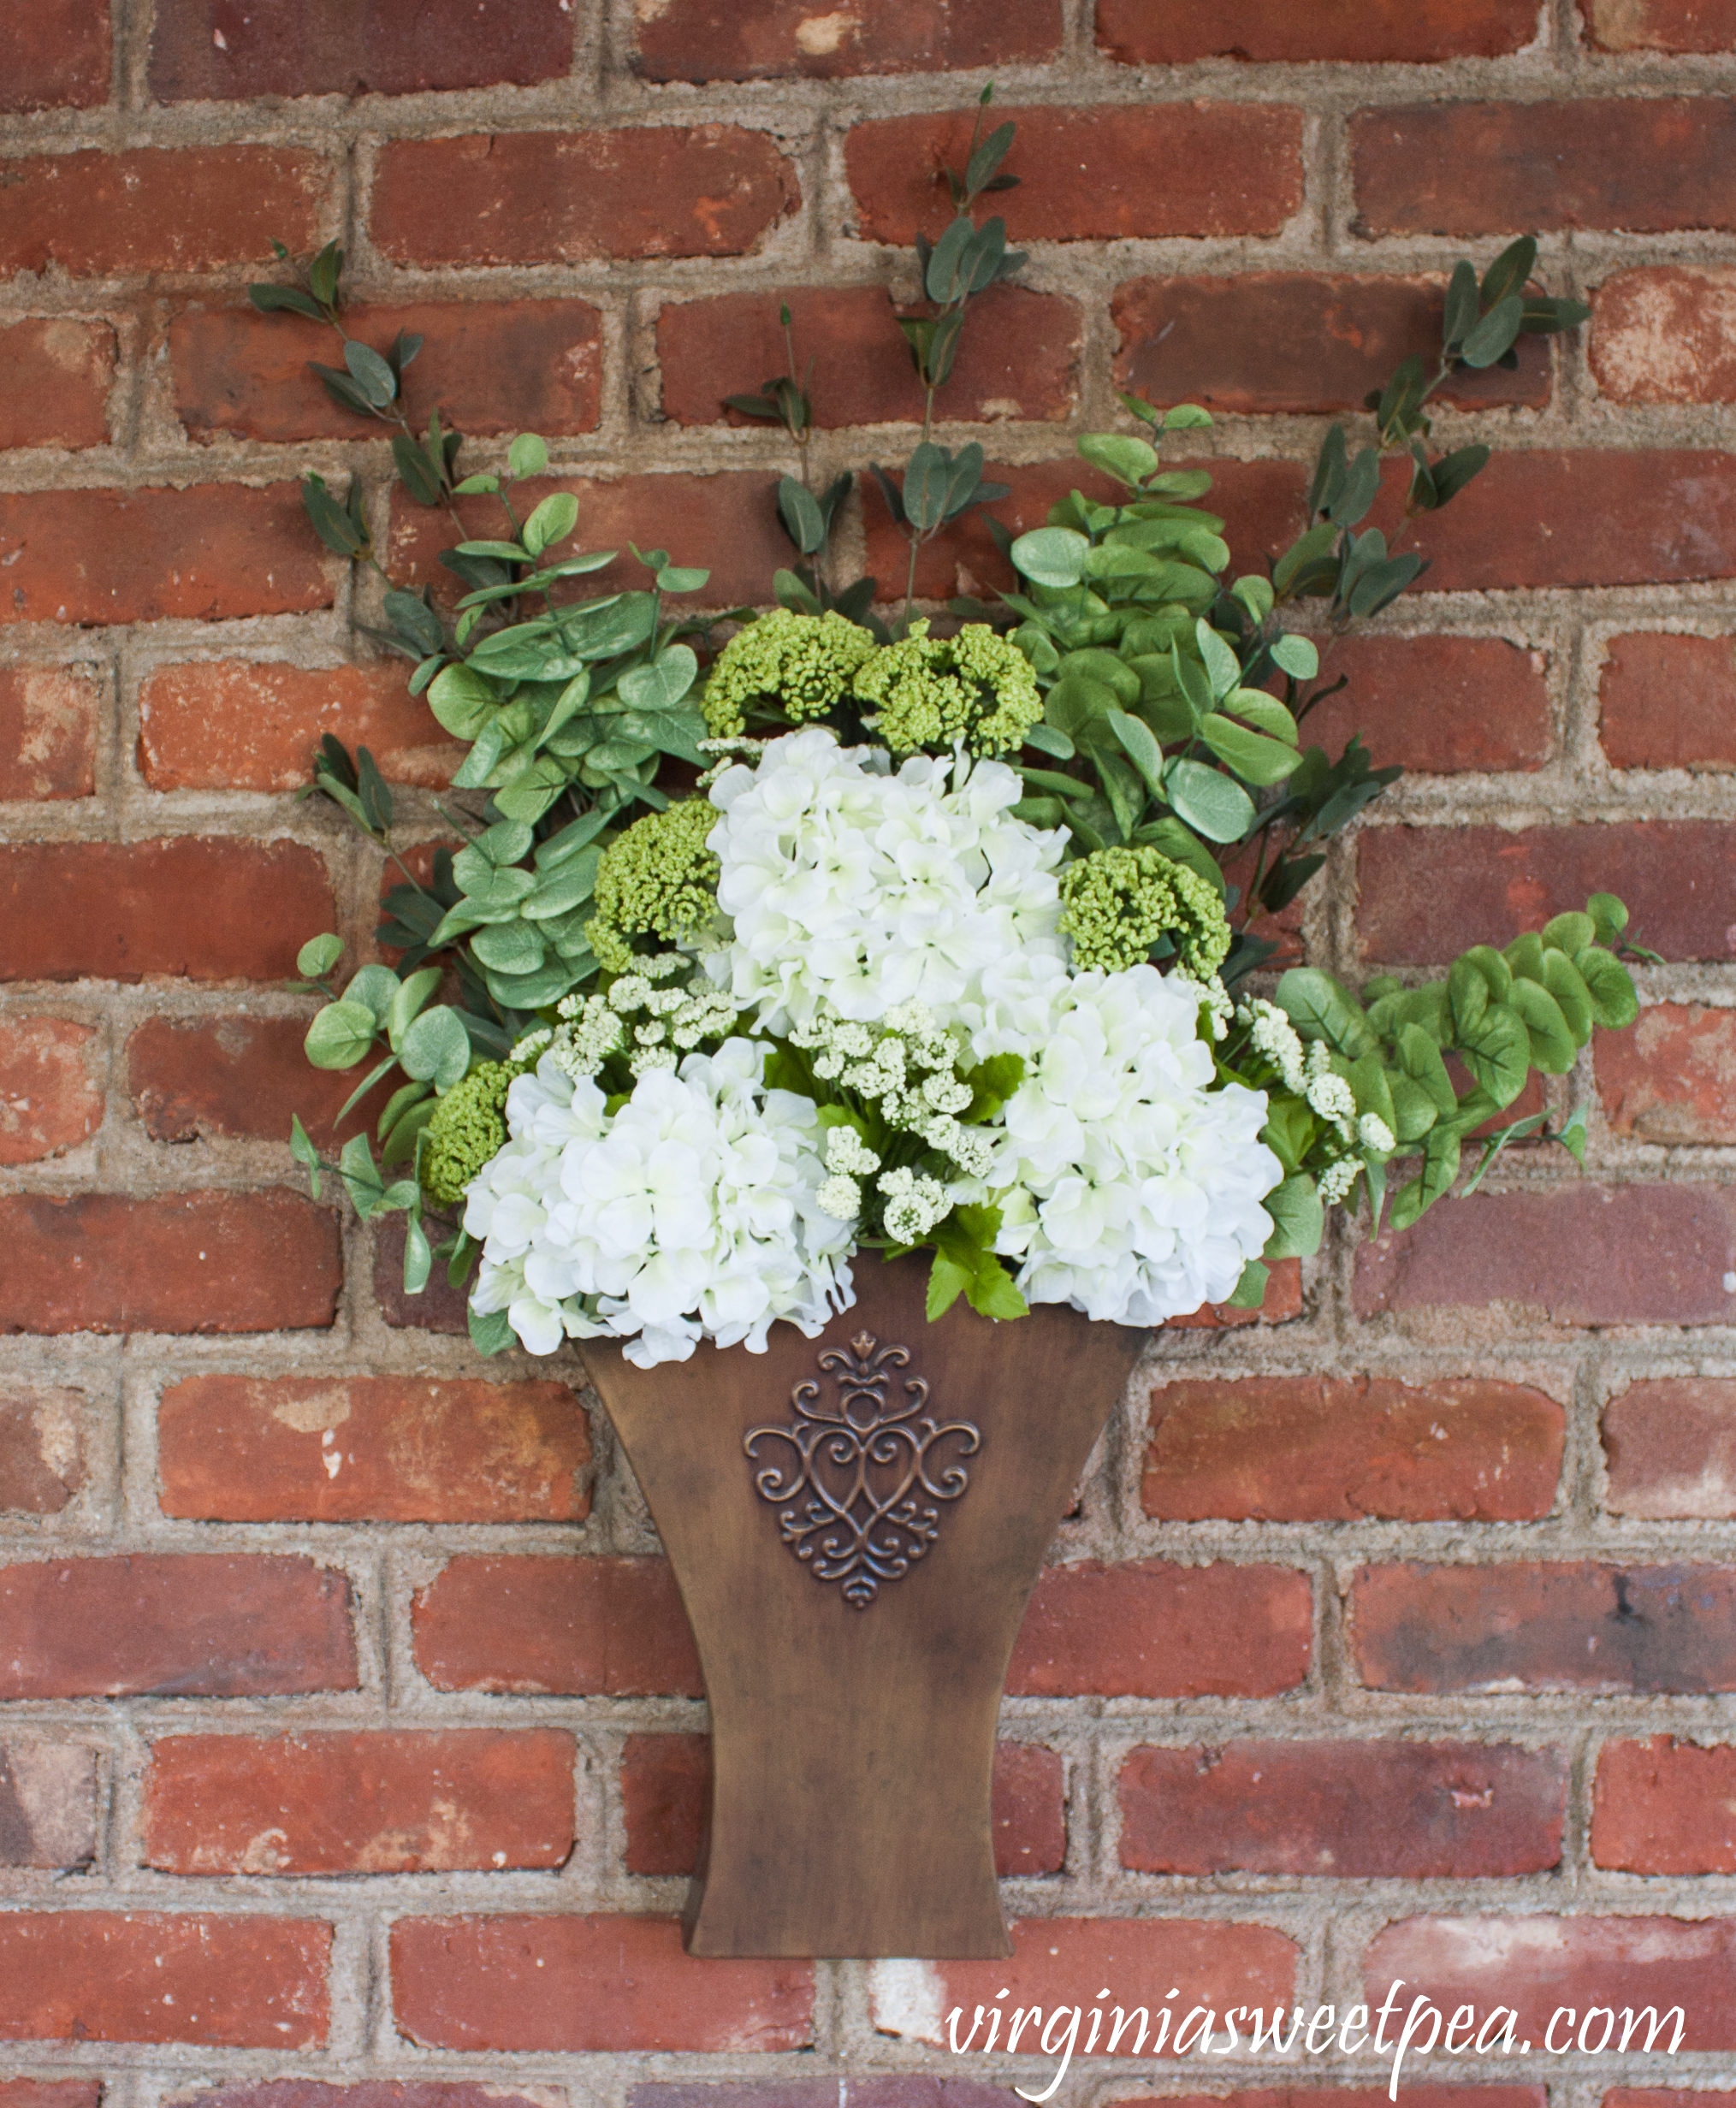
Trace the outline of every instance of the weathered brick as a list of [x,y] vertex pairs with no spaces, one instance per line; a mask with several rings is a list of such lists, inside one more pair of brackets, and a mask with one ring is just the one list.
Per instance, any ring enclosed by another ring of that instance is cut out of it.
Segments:
[[80,1910],[0,1913],[0,2040],[198,2044],[202,2047],[260,2048],[283,2052],[321,2047],[325,2040],[329,2016],[328,1975],[333,1928],[319,1920],[264,1916]]
[[[697,1863],[711,1768],[709,1740],[704,1736],[647,1732],[627,1737],[621,1756],[620,1787],[627,1840],[625,1864],[630,1873],[651,1875],[689,1874]],[[1036,1745],[1001,1742],[994,1759],[992,1824],[997,1872],[1004,1878],[1058,1873],[1066,1850],[1064,1765],[1058,1753]]]
[[1736,1689],[1736,1568],[1708,1566],[1516,1562],[1490,1566],[1386,1565],[1361,1569],[1350,1590],[1354,1656],[1359,1677],[1372,1689],[1419,1693],[1526,1690],[1596,1692],[1699,1692]]
[[1613,1132],[1660,1144],[1736,1144],[1736,1010],[1662,1003],[1644,1009],[1636,1025],[1627,1032],[1598,1032],[1594,1038],[1599,1094]]
[[1015,2108],[1018,2097],[1011,2089],[975,2081],[910,2071],[897,2076],[820,2078],[764,2083],[750,2081],[650,2081],[631,2085],[625,2097],[628,2108]]
[[132,843],[24,843],[0,848],[0,980],[62,980],[88,977],[127,982],[162,975],[206,981],[274,979],[293,974],[297,950],[309,936],[332,927],[335,909],[323,864],[313,850],[284,840],[267,844],[219,838],[182,837]]
[[1580,909],[1593,891],[1613,891],[1628,905],[1631,936],[1670,959],[1721,961],[1736,956],[1736,922],[1725,877],[1736,854],[1736,826],[1714,821],[1689,820],[1532,827],[1514,831],[1484,826],[1368,828],[1358,840],[1359,928],[1366,957],[1387,964],[1442,965],[1472,943],[1504,944],[1525,929],[1539,929],[1555,913]]
[[1736,9],[1730,0],[1579,0],[1579,12],[1586,27],[1588,41],[1597,49],[1607,51],[1722,52],[1736,47]]
[[582,1520],[589,1511],[590,1442],[586,1420],[572,1387],[559,1382],[436,1381],[421,1377],[264,1378],[221,1375],[187,1378],[164,1391],[158,1413],[160,1499],[164,1513],[203,1519],[334,1521],[376,1519],[475,1523]]
[[0,226],[0,275],[56,267],[74,277],[208,271],[270,256],[274,237],[295,252],[312,246],[332,182],[333,165],[321,156],[282,145],[224,145],[139,149],[116,153],[91,150],[12,158],[4,163],[7,210]]
[[1736,225],[1736,103],[1711,95],[1704,98],[1609,98],[1497,103],[1460,101],[1365,110],[1351,119],[1349,130],[1359,234],[1430,234],[1469,236],[1580,228],[1643,233]]
[[428,90],[458,90],[500,84],[528,85],[566,75],[572,62],[575,15],[561,0],[376,0],[334,11],[306,0],[287,0],[265,9],[215,9],[209,0],[163,0],[153,18],[149,75],[151,92],[158,102],[316,95],[403,94]]
[[[1382,388],[1399,361],[1415,353],[1435,364],[1441,341],[1445,288],[1438,279],[1256,271],[1231,277],[1187,276],[1135,279],[1117,288],[1111,310],[1121,346],[1115,370],[1117,382],[1163,405],[1195,401],[1221,415],[1322,412],[1360,409],[1369,390]],[[1454,376],[1434,398],[1465,406],[1517,403],[1538,408],[1549,401],[1551,376],[1547,338],[1531,335],[1520,340],[1520,367],[1512,375],[1495,367]]]
[[1578,1182],[1546,1192],[1478,1193],[1449,1210],[1433,1209],[1412,1228],[1358,1247],[1353,1299],[1358,1316],[1436,1308],[1515,1306],[1561,1325],[1729,1323],[1736,1306],[1724,1277],[1736,1270],[1736,1194],[1727,1188],[1686,1184],[1608,1187]]
[[[992,518],[1016,534],[1043,525],[1050,508],[1077,488],[1090,498],[1115,500],[1126,494],[1075,458],[1034,465],[986,464],[984,477],[1011,486],[1009,497],[963,515],[922,546],[916,570],[916,593],[924,599],[1012,589],[1015,573],[993,542],[986,522]],[[1176,463],[1177,467],[1208,467],[1215,483],[1203,504],[1223,519],[1234,570],[1264,569],[1264,557],[1282,554],[1302,528],[1306,473],[1297,464],[1279,460],[1212,460],[1208,463]],[[881,601],[894,601],[903,594],[908,569],[908,543],[903,530],[893,524],[876,491],[864,494],[867,570],[879,579]]]
[[1626,405],[1656,403],[1726,403],[1736,399],[1736,272],[1658,265],[1618,271],[1596,289],[1588,345],[1589,359],[1601,393],[1613,401]]
[[62,317],[32,317],[0,329],[0,362],[9,372],[9,386],[0,401],[0,449],[49,445],[74,450],[104,445],[109,439],[107,404],[116,362],[116,337],[112,324]]
[[1138,1748],[1124,1761],[1118,1779],[1122,1864],[1146,1873],[1202,1875],[1234,1872],[1358,1879],[1493,1878],[1543,1872],[1559,1863],[1567,1781],[1567,1761],[1560,1750],[1533,1751],[1507,1744],[1330,1740],[1240,1741],[1217,1747]]
[[341,1250],[336,1217],[297,1193],[270,1188],[260,1192],[198,1192],[147,1198],[93,1192],[72,1196],[17,1195],[0,1199],[0,1247],[9,1255],[0,1288],[0,1333],[242,1333],[331,1325],[341,1280]]
[[0,1694],[8,1698],[272,1696],[356,1688],[357,1667],[348,1584],[342,1573],[298,1557],[143,1554],[19,1564],[0,1568]]
[[[537,479],[515,488],[514,499],[531,506],[554,490],[570,491],[581,503],[580,520],[571,547],[617,549],[620,560],[578,581],[584,598],[644,585],[647,574],[630,558],[629,545],[669,548],[677,564],[708,566],[708,584],[681,607],[765,603],[773,571],[791,561],[791,548],[777,518],[774,477],[760,471],[708,474],[642,474],[600,482],[571,477]],[[451,523],[396,494],[391,528],[391,565],[394,577],[433,584],[437,598],[454,598],[461,589],[438,564],[439,551],[451,545]],[[462,501],[461,514],[470,532],[492,536],[501,530],[497,506],[473,500]]]
[[1305,1572],[1270,1565],[1181,1566],[1156,1560],[1112,1564],[1090,1560],[1050,1568],[1040,1577],[1014,1649],[1006,1684],[1010,1694],[1022,1696],[1266,1696],[1293,1689],[1307,1677],[1312,1657],[1312,1594]]
[[77,666],[18,666],[0,670],[0,800],[50,801],[90,796],[94,792],[97,723],[107,701],[105,679],[95,668]]
[[1164,1519],[1355,1520],[1371,1516],[1409,1520],[1531,1521],[1549,1513],[1558,1480],[1565,1437],[1564,1408],[1537,1389],[1476,1379],[1437,1381],[1416,1388],[1395,1380],[1298,1376],[1175,1381],[1154,1391],[1142,1492],[1145,1513]]
[[1599,682],[1600,740],[1605,756],[1617,768],[1736,768],[1736,651],[1730,638],[1639,632],[1616,637],[1610,641]]
[[672,1573],[661,1558],[471,1555],[454,1558],[434,1583],[416,1596],[412,1614],[416,1661],[422,1674],[438,1689],[619,1696],[646,1694],[699,1696],[703,1690],[697,1655]]
[[0,1017],[0,1166],[38,1161],[77,1146],[100,1126],[104,1115],[104,1098],[92,1075],[98,1036],[93,1027],[65,1019],[15,1016]]
[[310,1136],[324,1146],[372,1127],[394,1087],[389,1077],[369,1093],[340,1126],[335,1118],[358,1082],[353,1072],[315,1070],[305,1054],[306,1017],[261,1018],[243,1015],[185,1021],[160,1016],[148,1018],[127,1041],[128,1090],[145,1133],[152,1140],[175,1143],[218,1137],[287,1141],[292,1115],[299,1115]]
[[1419,1916],[1389,1925],[1372,1941],[1365,1957],[1365,1987],[1371,2005],[1387,1994],[1390,1983],[1403,1982],[1395,2009],[1401,2020],[1416,1995],[1426,1993],[1444,2013],[1469,2004],[1481,2019],[1498,2004],[1516,2012],[1515,2032],[1541,2052],[1557,2011],[1573,2009],[1555,2041],[1555,2052],[1579,2046],[1589,2022],[1588,2052],[1598,2052],[1604,2020],[1591,2018],[1591,2008],[1609,2015],[1611,2055],[1621,2046],[1626,2016],[1633,2015],[1635,2052],[1646,2046],[1648,2007],[1662,2017],[1658,2048],[1672,2044],[1671,2007],[1683,2008],[1686,2022],[1680,2048],[1692,2052],[1736,2048],[1736,1921],[1710,1917],[1487,1915],[1459,1918]]
[[[188,2108],[563,2108],[568,2096],[534,2082],[520,2092],[501,2081],[364,2080],[352,2083],[326,2083],[317,2080],[293,2079],[256,2081],[241,2078],[193,2093],[177,2093],[176,2101]],[[1,2094],[0,2108],[11,2108]],[[1492,2103],[1490,2108],[1504,2108],[1504,2104]],[[822,2108],[835,2108],[830,2100]]]
[[145,1787],[143,1834],[146,1864],[178,1874],[311,1875],[555,1868],[564,1863],[574,1844],[573,1738],[563,1731],[318,1733],[293,1736],[198,1735],[166,1737],[154,1743]]
[[401,2033],[417,2045],[435,2048],[581,2052],[676,2050],[723,2052],[768,2052],[801,2049],[811,2041],[814,1971],[807,1961],[698,1961],[683,1953],[679,1924],[673,1919],[602,1914],[399,1919],[390,1932],[393,2004]]
[[424,698],[409,694],[403,662],[311,669],[283,663],[217,660],[173,664],[154,669],[140,686],[138,766],[145,781],[156,790],[210,789],[289,791],[310,780],[313,756],[328,732],[352,749],[366,745],[388,781],[439,790],[447,787],[465,752],[444,735]]
[[[1281,104],[1188,103],[1098,106],[1086,110],[1039,106],[999,112],[1019,128],[1003,169],[1026,179],[1022,187],[993,200],[1012,240],[1089,241],[1128,238],[1277,234],[1302,202],[1301,113]],[[844,149],[861,238],[903,246],[920,231],[937,234],[951,210],[943,170],[964,165],[974,113],[951,112],[873,120],[853,127]]]
[[0,80],[0,110],[22,110],[58,106],[86,107],[107,101],[110,80],[110,11],[106,0],[42,0],[42,3],[19,13],[8,25],[8,65]]
[[[661,127],[489,134],[392,142],[383,149],[375,183],[370,227],[376,245],[394,261],[426,265],[578,262],[606,258],[726,256],[749,253],[801,200],[796,169],[767,135],[720,123],[687,128]],[[450,200],[461,193],[465,209],[453,214]]]
[[[1132,2006],[1142,1998],[1157,2012],[1180,2022],[1189,2005],[1223,2011],[1229,2007],[1284,2005],[1293,1993],[1298,1949],[1284,1934],[1259,1924],[1168,1919],[1057,1917],[1016,1921],[1009,1927],[1015,1951],[1011,1960],[882,1963],[869,1969],[870,2017],[879,2031],[938,2044],[947,2040],[945,2016],[957,2006],[969,2016],[978,2009],[999,2008],[1004,2015],[1034,2004],[1046,2014],[1056,2004],[1077,2008],[1102,1984]],[[1186,1986],[1183,1999],[1167,2006],[1156,1986]],[[1135,2055],[1130,2029],[1118,2054]]]
[[1219,0],[1213,7],[1150,3],[1150,0],[1096,0],[1097,48],[1113,61],[1136,65],[1176,65],[1219,56],[1249,61],[1424,62],[1500,56],[1520,50],[1537,36],[1537,16],[1528,0],[1427,0],[1408,6],[1404,0],[1360,0],[1353,13],[1331,0],[1301,0],[1279,9],[1259,0]]
[[1736,1873],[1736,1747],[1727,1744],[1703,1747],[1656,1735],[1647,1741],[1611,1740],[1599,1754],[1594,1789],[1591,1839],[1592,1861],[1600,1867],[1651,1876]]
[[295,483],[281,483],[255,489],[228,485],[15,493],[0,496],[1,622],[50,622],[94,625],[173,619],[218,620],[252,615],[303,613],[329,605],[334,595],[318,544],[307,524]]
[[388,1326],[459,1337],[468,1335],[467,1290],[452,1287],[445,1267],[435,1265],[423,1291],[412,1294],[402,1288],[406,1229],[403,1219],[390,1216],[376,1226],[372,1288],[382,1318]]
[[1273,1324],[1291,1322],[1302,1314],[1303,1304],[1300,1261],[1295,1258],[1276,1261],[1270,1268],[1266,1292],[1258,1309],[1241,1308],[1227,1304],[1205,1304],[1194,1312],[1164,1321],[1168,1330],[1195,1329],[1215,1330],[1234,1326],[1262,1323]]
[[[384,351],[400,332],[424,336],[424,344],[406,378],[406,395],[419,431],[436,406],[445,427],[473,436],[529,429],[549,435],[594,430],[599,419],[601,358],[600,312],[584,300],[433,301],[348,307],[344,320],[348,334]],[[206,441],[224,434],[276,442],[325,436],[354,440],[367,428],[332,402],[306,361],[332,363],[336,352],[324,324],[287,314],[262,315],[252,308],[194,308],[177,314],[168,333],[177,414],[192,437]]]
[[0,2108],[99,2108],[104,2090],[101,2079],[94,2077],[88,2079],[49,2080],[15,2079],[0,2081]]
[[1659,1519],[1724,1519],[1736,1517],[1736,1381],[1693,1377],[1644,1379],[1632,1384],[1604,1408],[1603,1437],[1609,1472],[1607,1506],[1616,1513]]
[[1062,33],[1059,0],[883,0],[858,16],[844,10],[816,14],[805,0],[664,0],[662,6],[637,10],[635,68],[648,80],[696,82],[921,72],[1035,63],[1057,54]]
[[[664,414],[682,425],[750,422],[723,406],[725,394],[754,392],[787,364],[779,305],[790,308],[797,358],[820,428],[922,420],[924,398],[897,323],[897,311],[881,287],[865,287],[796,290],[784,302],[763,293],[739,293],[664,305],[656,324]],[[1074,300],[1003,285],[981,296],[942,399],[948,420],[1059,420],[1069,415],[1077,396],[1081,315]]]
[[1305,739],[1336,757],[1353,736],[1360,734],[1378,767],[1397,762],[1409,773],[1436,774],[1536,769],[1549,759],[1555,742],[1545,654],[1494,638],[1438,636],[1406,637],[1371,636],[1348,638],[1333,650],[1323,670],[1328,682],[1345,674],[1349,684],[1316,706],[1305,719]]
[[90,1865],[96,1855],[97,1753],[92,1747],[63,1741],[14,1735],[0,1744],[0,1865],[68,1870]]
[[[1345,2087],[1312,2086],[1243,2090],[1217,2095],[1168,2095],[1127,2100],[1124,2108],[1156,2108],[1158,2098],[1170,2108],[1377,2108],[1389,2097],[1387,2086]],[[1546,2089],[1541,2086],[1484,2086],[1455,2082],[1411,2085],[1407,2070],[1402,2097],[1407,2108],[1547,2108]],[[1341,2021],[1351,2008],[1341,2010]]]
[[84,1427],[86,1401],[82,1393],[66,1388],[39,1389],[8,1386],[0,1403],[0,1512],[45,1516],[62,1512],[86,1481]]

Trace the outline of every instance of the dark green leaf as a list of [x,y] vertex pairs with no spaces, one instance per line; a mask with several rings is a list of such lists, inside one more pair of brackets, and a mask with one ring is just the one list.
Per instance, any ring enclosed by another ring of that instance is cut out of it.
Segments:
[[310,288],[315,299],[328,308],[335,304],[339,281],[344,259],[344,252],[335,240],[326,246],[313,258],[309,274]]
[[349,373],[371,407],[382,408],[394,399],[397,390],[397,378],[388,361],[365,344],[353,340],[346,342],[344,348],[345,363]]
[[308,293],[297,287],[272,284],[253,284],[248,289],[250,301],[261,312],[289,311],[318,321],[324,321],[323,311]]
[[1460,354],[1466,365],[1478,369],[1490,365],[1510,349],[1518,336],[1523,315],[1523,302],[1517,293],[1506,295],[1488,310],[1465,338]]
[[428,506],[440,502],[441,493],[441,480],[420,446],[409,435],[400,432],[392,436],[392,452],[400,478],[412,496],[419,503]]
[[1520,293],[1534,269],[1537,250],[1535,239],[1526,235],[1514,241],[1498,255],[1484,276],[1481,287],[1481,304],[1486,311],[1505,298]]
[[1443,346],[1450,351],[1458,346],[1478,320],[1480,310],[1478,280],[1474,266],[1463,259],[1455,266],[1446,299],[1443,332]]
[[978,142],[968,161],[964,175],[965,187],[968,194],[974,196],[982,192],[998,171],[1014,140],[1016,127],[1012,121],[1007,121],[998,127]]
[[816,554],[824,548],[827,536],[827,524],[816,499],[798,480],[785,475],[778,485],[778,507],[783,524],[795,547],[804,555]]
[[442,648],[443,637],[439,619],[419,594],[395,587],[386,593],[383,604],[386,615],[398,631],[423,654],[436,653]]

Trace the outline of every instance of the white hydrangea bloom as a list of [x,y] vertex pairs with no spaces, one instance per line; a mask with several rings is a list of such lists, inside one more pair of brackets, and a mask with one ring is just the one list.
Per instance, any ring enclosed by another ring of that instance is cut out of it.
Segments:
[[809,1099],[763,1086],[765,1045],[734,1038],[710,1057],[690,1053],[678,1068],[647,1073],[613,1118],[595,1083],[567,1075],[550,1057],[511,1086],[506,1108],[510,1139],[471,1186],[465,1222],[484,1251],[472,1306],[481,1312],[504,1310],[516,1335],[530,1353],[550,1353],[564,1336],[623,1338],[626,1357],[642,1368],[689,1357],[701,1337],[762,1353],[772,1322],[787,1318],[811,1337],[855,1300],[850,1270],[850,1228],[821,1205],[823,1134]]
[[1004,1194],[998,1251],[1022,1262],[1016,1282],[1029,1302],[1067,1302],[1094,1318],[1148,1326],[1230,1295],[1247,1260],[1258,1258],[1273,1227],[1259,1200],[1282,1179],[1278,1158],[1258,1140],[1266,1113],[1266,1097],[1237,1084],[1215,1088],[1213,1054],[1199,1036],[1200,990],[1143,964],[1126,971],[1047,978],[1009,975],[977,1035],[981,1051],[1016,1051],[1027,1062],[1027,1075],[1010,1100],[986,1183]]
[[984,974],[1014,955],[1064,959],[1057,874],[1064,838],[1010,817],[1023,786],[1014,771],[995,761],[911,757],[893,776],[876,749],[840,748],[830,731],[814,728],[772,742],[756,766],[726,769],[709,793],[721,816],[708,843],[720,859],[719,903],[734,922],[732,944],[706,962],[714,979],[773,1032],[811,1021],[824,1004],[848,1020],[878,1021],[911,1000],[924,1004],[943,1026],[980,1003]]

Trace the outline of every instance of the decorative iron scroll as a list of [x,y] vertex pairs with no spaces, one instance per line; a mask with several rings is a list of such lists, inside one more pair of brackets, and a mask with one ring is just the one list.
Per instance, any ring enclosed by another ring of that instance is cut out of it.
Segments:
[[[757,1464],[760,1443],[768,1439],[786,1443],[796,1454],[787,1466],[765,1464],[755,1475],[755,1489],[765,1501],[783,1506],[779,1519],[782,1539],[821,1583],[840,1582],[844,1600],[859,1611],[874,1602],[880,1584],[902,1578],[937,1539],[939,1503],[960,1499],[969,1482],[960,1460],[981,1449],[981,1431],[968,1421],[938,1424],[925,1413],[929,1385],[915,1377],[904,1383],[902,1401],[886,1396],[894,1371],[909,1365],[910,1352],[900,1344],[881,1348],[875,1336],[862,1331],[842,1348],[821,1353],[817,1364],[838,1383],[836,1404],[822,1404],[819,1383],[806,1381],[793,1389],[794,1424],[756,1425],[744,1436],[744,1451]],[[933,1453],[946,1443],[957,1444],[943,1468]]]

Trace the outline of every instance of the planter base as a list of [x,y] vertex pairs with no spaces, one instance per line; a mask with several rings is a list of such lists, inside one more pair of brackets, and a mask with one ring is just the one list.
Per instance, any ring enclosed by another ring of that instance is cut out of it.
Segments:
[[959,1304],[935,1325],[925,1322],[926,1255],[885,1264],[866,1253],[855,1263],[858,1301],[815,1341],[779,1323],[763,1355],[702,1346],[689,1362],[641,1371],[601,1342],[585,1346],[585,1361],[642,1486],[673,1567],[698,1646],[711,1713],[714,1779],[707,1836],[684,1919],[689,1951],[710,1957],[994,1957],[1010,1953],[996,1886],[989,1820],[996,1721],[1007,1661],[1046,1550],[1146,1335],[1050,1306],[1016,1323],[993,1324]]

